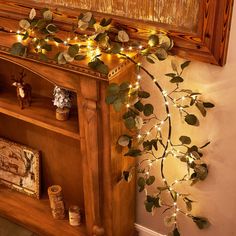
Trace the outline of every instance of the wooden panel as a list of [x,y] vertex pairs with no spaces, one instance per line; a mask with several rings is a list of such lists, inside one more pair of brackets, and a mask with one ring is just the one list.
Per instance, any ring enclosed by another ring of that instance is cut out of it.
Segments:
[[38,2],[51,5],[55,4],[72,8],[77,8],[89,10],[114,15],[140,20],[150,21],[167,24],[186,31],[195,32],[197,28],[198,23],[198,19],[200,7],[200,0],[138,0],[99,0],[95,1],[87,0],[49,0],[39,0]]
[[47,199],[37,200],[33,199],[29,197],[5,188],[0,185],[0,211],[2,216],[23,226],[36,233],[40,236],[54,236],[58,235],[79,236],[87,236],[85,226],[75,227],[70,226],[68,220],[55,220],[52,218],[49,201]]

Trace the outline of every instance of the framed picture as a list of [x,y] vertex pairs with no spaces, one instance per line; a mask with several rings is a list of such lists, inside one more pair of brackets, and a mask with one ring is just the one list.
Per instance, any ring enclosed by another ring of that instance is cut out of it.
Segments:
[[173,52],[182,57],[189,59],[194,59],[214,64],[223,66],[226,62],[230,28],[233,5],[234,0],[36,0],[39,2],[52,5],[63,6],[71,9],[75,8],[93,12],[102,18],[107,16],[112,17],[117,24],[121,24],[129,33],[131,37],[146,41],[147,37],[153,32],[162,32],[166,33],[174,39],[175,45]]
[[2,138],[0,138],[0,183],[20,192],[24,193],[33,197],[38,198],[40,197],[40,172],[39,174],[40,168],[40,162],[39,157],[40,159],[39,151],[30,148],[10,141]]
[[69,25],[76,20],[81,11],[83,12],[92,11],[97,19],[101,19],[105,17],[113,19],[113,24],[127,31],[132,39],[136,39],[142,42],[147,42],[147,38],[152,34],[161,32],[167,34],[174,39],[175,45],[173,53],[185,58],[198,60],[222,66],[226,63],[230,29],[234,0],[25,0],[23,4],[21,0],[12,0],[11,3],[5,2],[0,4],[0,15],[6,16],[15,19],[19,19],[19,12],[21,15],[21,19],[28,16],[29,7],[33,7],[37,9],[44,7],[50,7],[55,13],[55,20],[59,22],[63,31],[69,31]]

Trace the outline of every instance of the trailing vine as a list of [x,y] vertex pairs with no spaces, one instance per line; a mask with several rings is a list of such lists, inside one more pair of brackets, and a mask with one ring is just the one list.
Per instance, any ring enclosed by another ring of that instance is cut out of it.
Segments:
[[[40,60],[47,61],[49,52],[57,51],[53,58],[60,64],[70,63],[75,60],[79,61],[89,57],[88,66],[104,74],[108,74],[108,67],[101,59],[102,53],[116,54],[123,58],[132,62],[136,67],[136,82],[127,81],[121,84],[111,83],[108,88],[106,100],[107,104],[112,105],[116,112],[121,112],[125,106],[126,110],[123,116],[123,122],[127,129],[127,133],[121,135],[116,143],[127,150],[125,157],[137,158],[137,164],[123,171],[122,178],[129,183],[135,171],[138,173],[138,187],[140,192],[146,192],[145,209],[151,213],[157,208],[164,208],[164,212],[172,212],[165,220],[166,225],[174,227],[169,236],[180,236],[178,220],[178,215],[183,214],[195,222],[199,229],[206,229],[210,224],[207,218],[191,215],[192,206],[195,202],[190,195],[176,190],[176,185],[186,182],[192,184],[206,180],[208,173],[208,165],[202,160],[203,155],[202,151],[209,143],[198,146],[193,144],[190,137],[182,135],[178,143],[174,143],[173,136],[171,106],[175,107],[179,112],[182,119],[189,126],[199,126],[199,120],[196,115],[191,112],[194,106],[201,112],[202,116],[206,116],[207,110],[214,107],[213,103],[202,101],[200,93],[188,89],[184,89],[180,87],[184,80],[183,76],[186,68],[190,65],[190,61],[186,61],[179,66],[172,62],[172,72],[165,75],[176,88],[168,92],[162,88],[158,78],[148,70],[141,63],[134,60],[129,55],[130,51],[136,52],[152,64],[159,60],[166,60],[174,42],[162,33],[150,35],[148,42],[142,44],[130,38],[127,32],[120,26],[114,27],[111,19],[103,19],[98,23],[91,13],[82,13],[72,27],[70,38],[62,39],[58,36],[60,28],[53,23],[53,13],[48,9],[42,9],[39,18],[36,11],[31,9],[28,19],[24,19],[19,22],[20,30],[16,32],[18,41],[12,45],[11,53],[16,56],[26,56],[30,51],[38,54]],[[150,93],[144,90],[140,82],[143,78],[147,78],[154,83],[157,90],[162,96],[165,110],[165,116],[161,118],[161,112],[157,115],[153,105],[145,100],[150,97]],[[173,182],[168,181],[165,174],[165,164],[166,158],[175,158],[186,165],[186,173],[181,179],[177,179]],[[157,179],[156,175],[152,175],[154,163],[159,163],[162,185]],[[90,34],[80,34],[81,30],[90,30]],[[150,190],[148,186],[155,186],[156,191]],[[181,208],[183,202],[187,207]],[[167,126],[167,132],[162,130]],[[167,192],[169,199],[164,196]]]

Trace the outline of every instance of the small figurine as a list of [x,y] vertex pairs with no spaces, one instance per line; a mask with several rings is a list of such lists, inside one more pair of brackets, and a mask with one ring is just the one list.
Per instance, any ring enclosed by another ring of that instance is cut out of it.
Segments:
[[18,79],[17,76],[12,76],[12,80],[15,82],[12,85],[16,87],[17,96],[21,109],[24,109],[24,105],[27,106],[31,106],[31,99],[32,101],[31,93],[32,89],[30,84],[25,83],[23,80],[26,75],[25,71],[23,70],[21,71]]

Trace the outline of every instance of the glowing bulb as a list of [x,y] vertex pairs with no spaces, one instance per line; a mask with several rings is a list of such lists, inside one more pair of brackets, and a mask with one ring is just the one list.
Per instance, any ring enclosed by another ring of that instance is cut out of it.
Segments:
[[175,213],[172,215],[175,217],[178,215]]
[[121,50],[122,53],[124,50],[123,46],[120,50]]
[[181,210],[178,208],[175,210],[178,212]]
[[157,80],[156,78],[154,79],[153,80],[154,83],[158,81]]
[[161,123],[162,126],[164,123],[164,121],[159,122]]
[[64,45],[67,45],[69,43],[66,41],[64,41]]
[[162,179],[165,183],[166,179],[165,178]]
[[45,39],[46,42],[50,41],[48,40],[50,39]]
[[184,96],[180,99],[185,100],[185,97]]
[[67,38],[68,43],[71,39],[69,38]]
[[173,190],[170,186],[169,190],[172,191]]
[[141,63],[137,63],[137,66],[141,66]]
[[140,44],[139,49],[142,49],[144,47],[141,45]]
[[129,108],[130,106],[130,104],[127,104],[126,107]]
[[138,79],[140,80],[141,79],[141,75],[138,75],[137,78]]
[[167,101],[166,100],[165,105],[169,105],[169,102]]
[[15,33],[20,34],[20,30],[16,30],[18,31]]
[[130,45],[129,50],[132,50],[132,47]]
[[22,41],[22,36],[21,35],[17,35],[17,41],[20,42]]
[[158,127],[158,131],[161,131],[161,127]]
[[146,175],[149,175],[149,172],[146,172]]
[[78,39],[77,35],[74,39],[74,40],[78,40]]
[[174,206],[178,205],[176,204],[178,203],[174,202]]
[[58,48],[59,44],[58,41],[57,43],[56,41],[55,44]]
[[176,180],[175,179],[175,183],[178,183],[180,181]]
[[41,47],[42,46],[38,45],[35,47],[39,50]]
[[142,136],[140,134],[136,137],[138,137],[139,140]]
[[130,90],[132,87],[131,83],[129,86]]
[[168,113],[168,115],[166,116],[170,117],[172,116]]
[[150,135],[150,132],[148,130],[147,135]]

